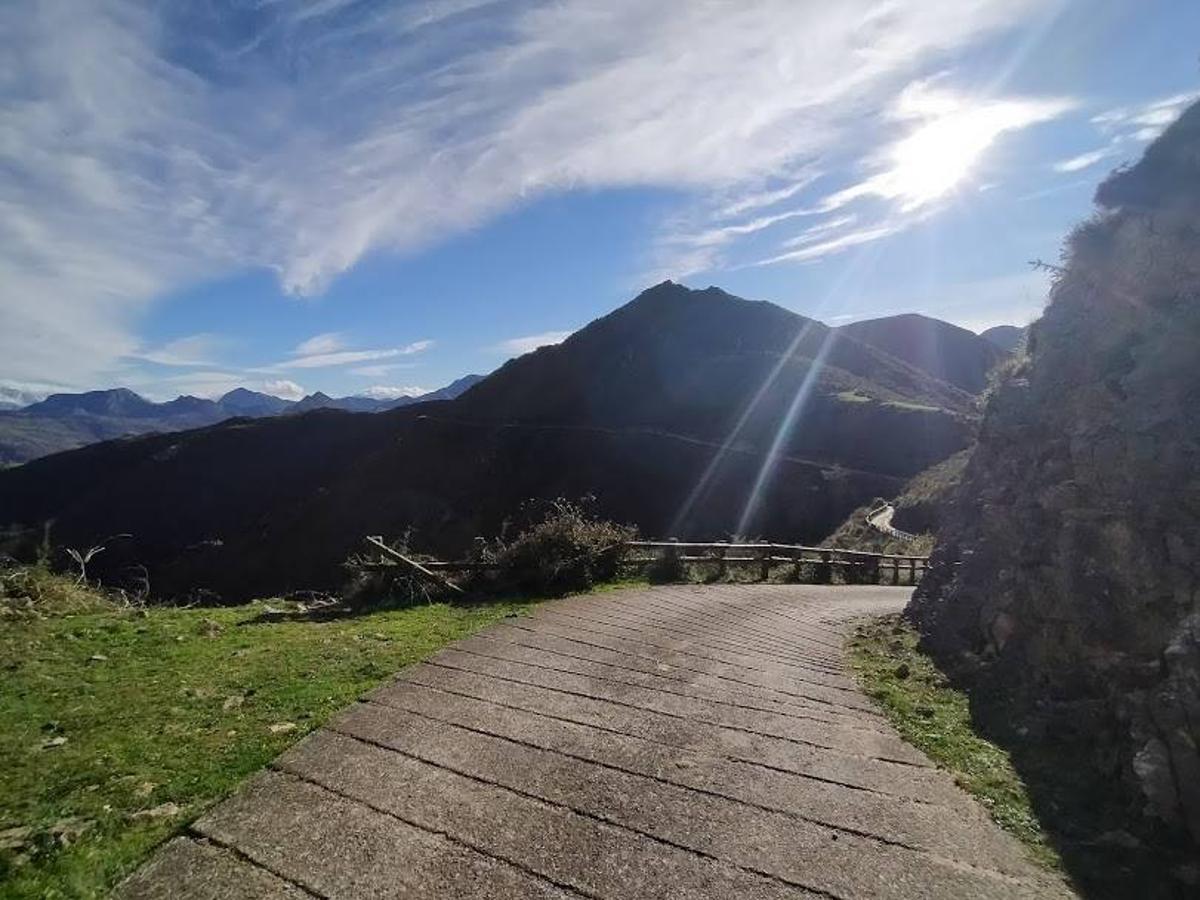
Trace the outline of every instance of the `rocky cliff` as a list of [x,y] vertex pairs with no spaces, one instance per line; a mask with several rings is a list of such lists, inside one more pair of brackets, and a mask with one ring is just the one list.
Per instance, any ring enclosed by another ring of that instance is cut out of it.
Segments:
[[1124,818],[1120,835],[1087,839],[1127,848],[1174,845],[1180,854],[1160,870],[1172,873],[1162,894],[1139,890],[1139,896],[1189,896],[1200,884],[1200,634],[1200,103],[1155,142],[1136,166],[1113,174],[1097,192],[1097,213],[1070,236],[1045,315],[1031,330],[1024,358],[1016,361],[988,401],[978,443],[939,539],[931,571],[908,610],[931,650],[976,688],[977,704],[1003,704],[1016,723],[1017,751],[1030,758],[1055,743],[1087,774],[1096,809],[1116,807]]

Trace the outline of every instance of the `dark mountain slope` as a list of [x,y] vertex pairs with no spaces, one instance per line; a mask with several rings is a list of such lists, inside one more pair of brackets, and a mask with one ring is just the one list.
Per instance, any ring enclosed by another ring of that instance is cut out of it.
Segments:
[[[39,460],[0,475],[0,505],[5,519],[33,527],[54,518],[54,539],[68,546],[87,545],[115,532],[135,535],[98,558],[112,577],[134,562],[148,566],[155,588],[168,596],[202,586],[236,598],[293,587],[331,587],[342,577],[338,563],[370,533],[397,534],[412,525],[418,547],[445,555],[460,554],[477,534],[494,534],[525,498],[596,494],[602,514],[638,524],[649,535],[720,537],[736,529],[773,443],[796,397],[806,398],[779,445],[748,530],[775,539],[816,541],[867,498],[896,493],[905,478],[966,445],[974,425],[963,413],[973,398],[872,348],[773,306],[742,301],[720,292],[662,285],[556,346],[513,361],[454,401],[423,403],[372,416],[330,411],[224,424],[194,432],[118,441]],[[729,437],[746,409],[743,428]]]
[[918,314],[905,314],[858,322],[843,326],[840,330],[937,378],[972,394],[978,394],[987,386],[987,374],[1006,354],[991,342],[963,328]]
[[980,333],[980,337],[1007,353],[1015,352],[1025,337],[1027,329],[1010,325],[999,325],[987,329]]
[[[780,431],[797,396],[806,398],[781,448],[787,453],[907,476],[944,457],[974,401],[969,395],[824,325],[768,303],[745,301],[713,287],[699,292],[667,281],[558,344],[511,361],[467,394],[454,408],[456,415],[481,420],[651,428],[724,443],[733,432],[739,445],[767,449]],[[894,443],[884,452],[877,445],[883,430]]]

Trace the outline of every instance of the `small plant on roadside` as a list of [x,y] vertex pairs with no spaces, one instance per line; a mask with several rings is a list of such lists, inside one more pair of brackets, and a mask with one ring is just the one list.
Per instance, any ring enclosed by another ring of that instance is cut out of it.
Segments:
[[110,608],[120,605],[115,597],[111,597],[86,584],[81,584],[75,577],[57,574],[44,565],[25,565],[6,558],[0,560],[0,619],[27,618],[88,613]]
[[[343,604],[351,609],[402,607],[432,602],[443,594],[438,586],[415,570],[403,565],[379,565],[370,555],[356,554],[346,561],[345,566],[351,573],[350,581],[341,593]],[[413,531],[411,527],[388,545],[401,554],[419,562],[429,559],[410,548]]]

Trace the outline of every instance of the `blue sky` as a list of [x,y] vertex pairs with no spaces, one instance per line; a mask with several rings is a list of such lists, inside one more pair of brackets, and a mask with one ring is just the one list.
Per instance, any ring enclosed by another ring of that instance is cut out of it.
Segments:
[[309,391],[386,396],[432,388],[569,333],[665,277],[770,301],[833,323],[914,309],[974,328],[1030,321],[1044,302],[1045,282],[1026,262],[1056,257],[1063,235],[1090,210],[1091,193],[1108,170],[1136,156],[1200,89],[1200,4],[1185,0],[697,0],[687,2],[438,0],[392,4],[363,0],[210,0],[194,3],[17,1],[0,11],[0,391],[32,393],[124,385],[161,400],[183,392],[214,396],[239,384],[292,397]]

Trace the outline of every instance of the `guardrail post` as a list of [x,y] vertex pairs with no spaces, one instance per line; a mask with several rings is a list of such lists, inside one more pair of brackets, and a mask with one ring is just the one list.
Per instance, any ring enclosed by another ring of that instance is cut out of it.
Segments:
[[892,562],[892,576],[891,583],[894,587],[900,585],[900,579],[901,561],[899,556],[894,556]]
[[832,559],[833,555],[832,551],[822,550],[820,554],[821,563],[817,566],[816,579],[817,583],[828,584],[832,583]]
[[672,573],[670,577],[675,577],[675,573],[681,571],[681,564],[679,558],[679,548],[677,547],[678,539],[671,536],[668,540],[668,546],[664,548],[663,556],[664,562],[664,572]]
[[917,561],[915,557],[909,557],[908,561],[909,569],[909,586],[915,586],[917,582]]
[[718,550],[718,579],[723,580],[727,579],[728,569],[726,558],[727,552],[727,547],[723,546]]
[[859,579],[861,583],[870,584],[879,584],[879,567],[880,561],[879,557],[871,556],[860,558],[860,564]]
[[803,552],[797,548],[792,551],[793,560],[791,581],[799,583],[801,578],[801,571]]
[[760,551],[761,562],[760,563],[760,581],[769,581],[772,549],[769,545],[766,548]]

